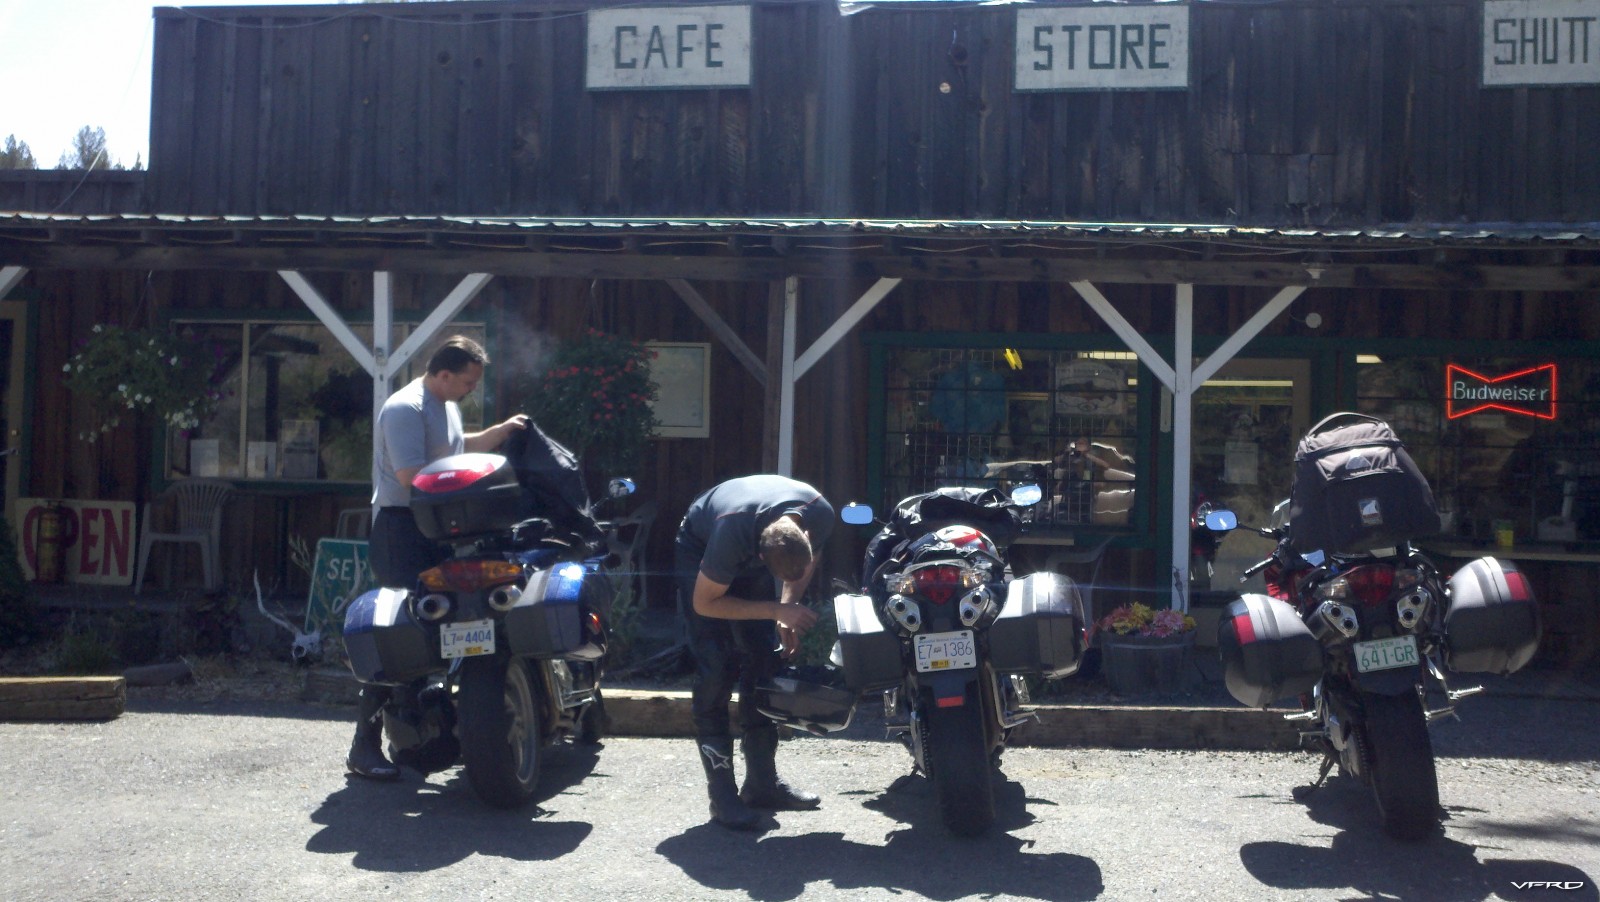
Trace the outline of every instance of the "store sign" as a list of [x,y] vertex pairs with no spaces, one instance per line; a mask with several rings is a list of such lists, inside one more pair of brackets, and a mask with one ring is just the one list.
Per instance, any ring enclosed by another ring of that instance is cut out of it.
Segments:
[[1532,85],[1600,84],[1600,0],[1485,0],[1483,6],[1482,59],[1482,82],[1485,87]]
[[1059,91],[1127,89],[1182,89],[1188,86],[1189,56],[1189,6],[1163,4],[1159,6],[1061,7],[1019,9],[1016,14],[1015,55],[1015,91]]
[[746,87],[751,82],[751,19],[749,6],[686,6],[682,7],[626,7],[589,11],[587,21],[587,51],[586,86],[591,90]]
[[37,579],[42,528],[41,517],[48,505],[57,505],[60,513],[59,532],[54,541],[56,555],[66,582],[128,586],[133,580],[135,529],[135,505],[131,502],[107,501],[58,501],[25,498],[18,500],[16,509],[19,552],[27,580]]
[[1556,365],[1551,363],[1499,376],[1486,376],[1453,364],[1447,365],[1447,417],[1454,419],[1489,410],[1495,410],[1545,419],[1554,419],[1556,415],[1557,374]]

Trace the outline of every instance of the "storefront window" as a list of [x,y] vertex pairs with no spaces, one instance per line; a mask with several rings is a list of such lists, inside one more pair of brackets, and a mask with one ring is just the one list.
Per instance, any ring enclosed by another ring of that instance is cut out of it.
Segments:
[[1362,357],[1358,369],[1359,410],[1387,419],[1430,480],[1450,537],[1487,542],[1509,526],[1516,542],[1600,541],[1600,360],[1517,357],[1390,358]]
[[[218,350],[223,398],[212,417],[195,430],[168,432],[167,477],[205,476],[229,479],[366,482],[370,480],[372,380],[328,329],[319,323],[185,322],[179,325]],[[461,404],[467,430],[482,428],[482,385]],[[395,384],[400,385],[424,371],[428,353],[418,354]],[[455,326],[450,331],[484,341],[482,326]],[[371,344],[371,325],[352,325],[352,330],[365,346]],[[399,341],[410,327],[396,329]]]
[[897,347],[888,349],[886,361],[885,504],[891,504],[908,495],[950,485],[1000,485],[1036,481],[1045,491],[1045,500],[1034,512],[1036,526],[1124,526],[1132,514],[1136,480],[1137,362],[1129,352]]

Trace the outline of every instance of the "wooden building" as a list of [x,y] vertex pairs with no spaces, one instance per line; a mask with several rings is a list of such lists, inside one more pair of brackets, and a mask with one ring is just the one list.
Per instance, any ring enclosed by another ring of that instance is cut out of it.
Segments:
[[[832,498],[885,502],[944,480],[983,478],[997,462],[1038,460],[1048,493],[1028,561],[1093,580],[1100,603],[1131,596],[1188,603],[1188,498],[1198,492],[1259,523],[1286,489],[1295,439],[1323,414],[1353,408],[1388,417],[1420,460],[1452,522],[1439,553],[1479,554],[1503,530],[1557,615],[1591,624],[1568,658],[1593,647],[1600,532],[1600,171],[1589,162],[1600,128],[1600,29],[1582,30],[1561,0],[1405,0],[1048,4],[762,2],[722,5],[466,0],[444,3],[157,9],[150,163],[134,200],[89,177],[82,193],[47,202],[0,177],[0,289],[28,379],[7,388],[23,459],[6,497],[138,500],[189,466],[178,439],[123,429],[90,446],[78,441],[82,408],[54,376],[95,322],[178,323],[238,344],[245,359],[263,336],[300,344],[296,366],[329,379],[370,378],[379,397],[439,318],[483,331],[494,359],[485,404],[492,416],[515,408],[511,381],[549,345],[591,326],[642,340],[709,346],[705,437],[659,438],[640,480],[662,509],[647,559],[664,571],[678,515],[697,491],[728,476],[778,467],[818,485]],[[285,536],[328,534],[338,511],[364,502],[360,422],[325,418],[319,479],[250,471],[246,444],[278,441],[282,423],[244,404],[194,437],[228,436],[219,470],[240,487],[225,569],[234,582],[281,565]],[[1116,450],[1119,473],[1053,460],[1078,438]],[[1488,385],[1548,392],[1549,404],[1470,404]],[[1240,533],[1225,543],[1218,586],[1265,547]],[[865,538],[842,529],[830,549],[833,574],[847,576]]]

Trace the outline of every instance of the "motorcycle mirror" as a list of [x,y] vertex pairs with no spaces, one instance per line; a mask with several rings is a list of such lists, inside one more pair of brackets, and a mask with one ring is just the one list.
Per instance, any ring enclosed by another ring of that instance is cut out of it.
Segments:
[[1323,551],[1319,549],[1308,552],[1302,555],[1302,558],[1309,564],[1313,566],[1320,566],[1324,563],[1326,559]]
[[1206,514],[1203,521],[1205,528],[1212,532],[1228,532],[1238,527],[1238,521],[1236,515],[1231,510],[1222,509],[1210,511]]
[[1029,506],[1039,503],[1042,499],[1042,489],[1036,484],[1017,485],[1012,491],[1011,496],[1012,502],[1020,506]]
[[636,485],[632,479],[628,478],[613,478],[608,485],[608,495],[612,498],[620,498],[633,494],[636,490]]
[[840,517],[843,522],[853,525],[864,525],[871,524],[874,519],[872,506],[851,502],[844,507],[840,513]]

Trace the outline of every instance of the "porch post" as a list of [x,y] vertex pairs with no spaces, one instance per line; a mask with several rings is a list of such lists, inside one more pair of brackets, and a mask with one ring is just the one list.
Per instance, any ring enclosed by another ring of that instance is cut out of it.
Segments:
[[1173,452],[1171,537],[1172,567],[1171,607],[1183,613],[1189,609],[1187,589],[1190,551],[1192,420],[1192,395],[1195,386],[1193,360],[1193,285],[1181,283],[1175,286],[1175,333],[1173,407]]
[[795,353],[799,280],[794,275],[784,279],[782,304],[783,310],[781,355],[780,360],[779,422],[777,472],[783,476],[793,475],[794,407]]
[[375,430],[378,420],[378,415],[392,390],[390,345],[392,340],[392,273],[385,271],[374,272],[373,303],[373,334],[372,338],[374,366],[371,372],[373,380],[373,395],[372,422]]

